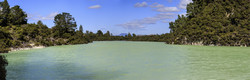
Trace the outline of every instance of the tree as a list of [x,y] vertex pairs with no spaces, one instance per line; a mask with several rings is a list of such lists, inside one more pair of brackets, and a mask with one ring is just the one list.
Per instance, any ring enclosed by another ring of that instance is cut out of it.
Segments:
[[11,46],[10,39],[9,41],[10,37],[9,33],[8,33],[4,31],[3,32],[1,28],[0,31],[0,53],[3,53],[8,52],[8,48]]
[[83,28],[81,24],[79,30],[81,32],[83,32]]
[[103,36],[103,32],[100,30],[97,31],[97,36]]
[[106,37],[110,37],[111,35],[109,31],[108,31],[103,35]]
[[[96,37],[96,34],[95,34],[91,32],[86,36],[84,35],[82,25],[80,26],[79,30],[76,31],[76,23],[74,17],[68,13],[62,13],[55,16],[54,20],[55,26],[51,29],[49,28],[39,20],[37,23],[27,24],[27,18],[26,20],[27,14],[17,5],[15,6],[10,9],[9,5],[7,1],[8,0],[4,0],[4,2],[0,2],[0,53],[2,53],[10,51],[10,47],[13,48],[30,47],[34,47],[30,44],[34,44],[34,46],[39,46],[40,45],[45,46],[49,46],[67,44],[83,44],[91,42],[91,37]],[[103,36],[103,34],[101,31],[101,36]]]
[[27,24],[27,18],[26,20],[27,14],[20,8],[21,7],[17,5],[13,7],[12,7],[9,14],[9,22],[14,25],[18,25]]
[[136,37],[136,34],[133,33],[133,35],[132,33],[133,37]]
[[8,16],[10,11],[10,7],[7,0],[4,0],[1,4],[2,10],[0,10],[0,26],[7,26],[8,24]]
[[33,40],[39,35],[39,31],[37,30],[39,30],[38,26],[34,23],[32,24],[22,25],[22,28],[23,26],[25,31],[24,35],[26,35],[25,40],[28,41]]
[[18,26],[11,26],[10,30],[9,31],[10,37],[11,35],[12,45],[10,46],[15,47],[21,45],[21,42],[25,40],[24,37],[26,36],[24,34],[25,32],[23,28]]
[[6,78],[7,72],[6,67],[8,64],[8,63],[5,57],[1,55],[0,56],[0,71],[1,77],[0,75],[0,80],[6,80]]
[[250,12],[249,8],[250,2],[249,0],[243,0],[239,1],[231,0],[193,0],[193,3],[188,4],[187,7],[187,16],[178,16],[178,20],[177,18],[174,22],[169,23],[169,27],[171,30],[172,41],[168,41],[168,43],[187,44],[209,45],[215,45],[222,46],[220,45],[229,46],[249,46],[249,39],[248,39],[250,32],[249,33],[250,28],[249,27],[250,25],[248,24],[250,20],[249,16]]
[[56,15],[54,19],[54,22],[56,26],[53,27],[54,36],[56,37],[69,38],[74,33],[77,26],[76,22],[73,16],[68,13],[63,12],[63,13]]
[[128,33],[127,37],[130,38],[132,37],[131,33]]
[[47,37],[50,33],[50,31],[48,27],[44,24],[42,23],[43,22],[39,20],[37,23],[39,34],[39,36],[43,37]]

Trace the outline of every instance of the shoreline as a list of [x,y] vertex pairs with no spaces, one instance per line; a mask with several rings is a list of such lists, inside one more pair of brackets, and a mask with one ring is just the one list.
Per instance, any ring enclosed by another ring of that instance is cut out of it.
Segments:
[[[46,48],[46,46],[33,46],[31,47],[17,48],[12,48],[14,47],[8,49],[10,50],[5,52],[8,53],[18,51],[26,50],[39,49]],[[191,43],[193,44],[172,44],[174,43],[170,44],[170,45],[186,45],[199,46],[218,46],[222,47],[222,45],[209,45],[197,44]],[[129,41],[132,42],[162,42],[160,41]],[[246,46],[225,46],[228,47],[249,47],[245,45]],[[120,41],[118,40],[113,40],[116,41]],[[97,41],[92,41],[95,42],[99,42]],[[169,43],[164,42],[167,44],[169,44]],[[125,41],[127,40],[123,40],[121,41]],[[112,42],[111,40],[110,42]]]
[[33,46],[35,47],[30,47],[18,48],[10,48],[10,52],[9,50],[8,53],[12,52],[25,50],[38,49],[47,48],[44,46]]

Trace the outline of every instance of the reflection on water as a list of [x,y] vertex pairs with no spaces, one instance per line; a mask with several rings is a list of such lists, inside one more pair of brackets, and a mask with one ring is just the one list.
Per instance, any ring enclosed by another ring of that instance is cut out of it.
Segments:
[[3,56],[0,55],[0,80],[6,80],[6,71],[5,66],[8,64],[6,60]]

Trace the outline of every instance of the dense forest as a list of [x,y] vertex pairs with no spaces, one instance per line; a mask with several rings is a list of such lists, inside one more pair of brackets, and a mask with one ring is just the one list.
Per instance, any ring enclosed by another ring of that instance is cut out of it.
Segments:
[[187,15],[178,16],[178,19],[173,22],[170,23],[171,35],[173,36],[171,42],[167,42],[169,43],[180,44],[201,45],[206,45],[227,46],[249,46],[250,44],[250,36],[249,38],[250,32],[250,0],[193,0],[193,3],[188,4],[187,7]]
[[27,23],[27,14],[17,5],[11,8],[6,0],[2,1],[4,2],[0,2],[0,53],[7,52],[11,50],[11,49],[28,47],[41,46],[69,45],[78,44],[85,44],[94,41],[111,41],[115,40],[136,41],[150,41],[165,42],[169,44],[175,44],[198,45],[203,45],[226,46],[250,46],[250,36],[249,38],[250,30],[250,8],[250,0],[193,0],[193,3],[188,4],[187,9],[187,15],[179,15],[177,19],[173,22],[169,22],[170,33],[163,34],[159,35],[137,35],[129,33],[125,36],[115,36],[108,31],[104,34],[100,29],[96,33],[89,31],[83,32],[83,27],[81,24],[77,30],[77,24],[73,16],[69,13],[64,12],[59,14],[54,17],[54,24],[56,25],[49,29],[41,20],[36,23]]

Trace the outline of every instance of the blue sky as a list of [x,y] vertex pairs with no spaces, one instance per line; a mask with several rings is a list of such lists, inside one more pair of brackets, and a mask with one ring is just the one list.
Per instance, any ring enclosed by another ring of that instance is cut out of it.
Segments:
[[176,19],[178,14],[185,14],[186,10],[185,8],[186,4],[190,3],[192,0],[8,0],[10,6],[20,5],[23,10],[28,14],[28,22],[31,23],[37,22],[38,20],[42,20],[44,24],[46,24],[49,28],[54,26],[53,20],[55,15],[62,12],[67,12],[71,14],[76,20],[78,26],[83,25],[83,29],[86,31],[87,30],[94,32],[101,30],[105,32],[108,30],[115,35],[122,33],[135,33],[139,35],[143,35],[169,33],[169,22]]

